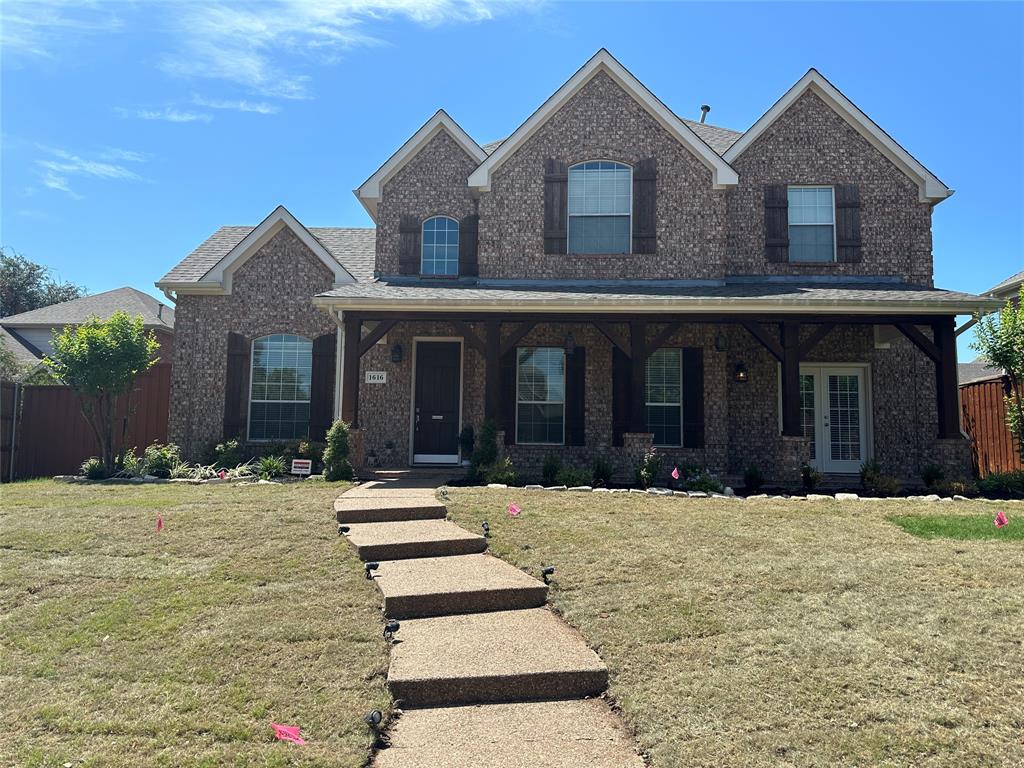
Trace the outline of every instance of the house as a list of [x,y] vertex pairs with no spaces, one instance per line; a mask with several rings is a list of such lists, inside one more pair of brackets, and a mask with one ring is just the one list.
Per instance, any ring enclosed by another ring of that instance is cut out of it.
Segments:
[[987,291],[986,295],[1003,301],[1012,300],[1017,298],[1024,282],[1024,270],[1009,277]]
[[109,318],[114,312],[122,310],[133,316],[142,315],[146,329],[153,330],[159,343],[162,360],[169,364],[173,355],[174,321],[175,310],[151,296],[131,287],[124,287],[39,308],[15,315],[0,318],[0,334],[6,347],[11,350],[17,362],[28,374],[42,366],[42,358],[52,352],[52,336],[67,326],[78,325],[90,317]]
[[355,426],[355,460],[378,466],[445,465],[460,461],[459,430],[490,420],[500,428],[501,449],[524,475],[536,475],[549,452],[576,466],[604,456],[624,479],[652,446],[667,456],[666,466],[689,463],[734,476],[752,464],[779,482],[797,482],[804,462],[836,475],[857,473],[864,459],[876,457],[886,473],[917,480],[923,464],[941,462],[953,476],[969,473],[970,452],[959,425],[954,316],[994,308],[993,300],[933,286],[932,208],[954,193],[813,68],[743,133],[679,118],[603,48],[503,141],[480,145],[441,109],[354,191],[375,223],[374,229],[307,228],[281,207],[256,227],[222,227],[156,284],[177,298],[178,320],[170,433],[188,452],[226,436],[254,442],[321,436],[335,415]]

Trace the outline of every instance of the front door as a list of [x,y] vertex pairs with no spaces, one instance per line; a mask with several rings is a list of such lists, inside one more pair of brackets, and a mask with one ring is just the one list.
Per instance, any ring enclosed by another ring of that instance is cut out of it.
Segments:
[[822,472],[843,473],[857,473],[866,457],[867,441],[866,383],[865,368],[857,366],[830,367],[826,366],[801,366],[800,386],[801,406],[801,419],[804,436],[811,439],[810,463]]
[[413,463],[457,463],[459,459],[458,453],[461,377],[461,346],[459,342],[446,341],[440,342],[416,341],[415,383],[413,421]]

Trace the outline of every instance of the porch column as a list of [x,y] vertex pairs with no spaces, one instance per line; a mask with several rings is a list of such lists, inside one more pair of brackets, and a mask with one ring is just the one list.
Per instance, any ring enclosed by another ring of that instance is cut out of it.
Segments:
[[803,435],[800,410],[799,346],[800,326],[799,322],[786,320],[781,325],[782,355],[781,365],[782,381],[782,435],[799,437]]
[[501,400],[501,355],[500,320],[486,320],[485,327],[485,417],[500,428],[503,424],[503,412]]
[[936,390],[938,423],[938,438],[943,439],[961,438],[959,399],[957,376],[957,359],[954,317],[939,317],[932,322],[933,340],[938,353],[938,358],[935,362]]
[[362,320],[358,317],[346,315],[344,321],[344,344],[342,374],[342,393],[341,418],[353,428],[358,427],[359,364]]
[[647,358],[646,339],[647,320],[642,318],[631,320],[630,325],[631,373],[630,433],[642,433],[647,431],[646,416],[646,362]]

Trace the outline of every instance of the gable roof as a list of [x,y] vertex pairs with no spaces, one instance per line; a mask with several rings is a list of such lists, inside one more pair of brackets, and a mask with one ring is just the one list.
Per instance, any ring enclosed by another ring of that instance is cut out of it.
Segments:
[[376,220],[377,207],[384,184],[405,165],[440,132],[446,132],[473,158],[480,164],[487,156],[487,152],[476,143],[444,110],[440,109],[422,126],[373,174],[358,188],[353,191],[373,220]]
[[0,324],[9,328],[59,326],[79,324],[92,315],[107,320],[115,311],[122,310],[133,316],[142,315],[146,327],[174,329],[174,310],[157,299],[132,287],[122,287],[116,289],[40,308],[0,319]]
[[510,136],[494,149],[469,177],[469,186],[488,192],[492,173],[588,82],[599,73],[605,73],[652,115],[662,126],[681,143],[690,149],[701,162],[711,170],[715,187],[719,188],[734,185],[738,182],[737,174],[722,157],[709,146],[690,126],[671,111],[648,89],[603,47],[543,104]]
[[18,366],[26,373],[41,364],[42,352],[19,335],[15,331],[6,329],[0,324],[0,343],[6,349],[11,352]]
[[221,229],[155,284],[164,291],[184,289],[220,294],[231,294],[232,274],[283,228],[289,228],[334,275],[335,285],[355,282],[355,278],[312,232],[303,225],[283,206],[279,206],[254,228],[226,227]]
[[958,363],[957,368],[958,384],[962,386],[969,383],[1001,378],[1005,373],[1002,369],[991,367],[988,361],[979,359],[972,362],[962,363]]
[[811,69],[799,80],[749,129],[730,146],[723,156],[726,161],[733,162],[783,115],[794,102],[808,90],[818,96],[877,149],[919,185],[921,202],[937,203],[953,194],[953,190],[946,186],[815,69]]
[[997,298],[1006,299],[1015,298],[1024,282],[1024,270],[1005,279],[987,291],[986,294]]

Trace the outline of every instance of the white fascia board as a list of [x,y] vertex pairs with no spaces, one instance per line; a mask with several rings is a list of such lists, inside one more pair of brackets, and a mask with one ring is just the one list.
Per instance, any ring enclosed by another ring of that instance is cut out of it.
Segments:
[[353,192],[375,222],[377,207],[384,184],[407,163],[441,131],[445,131],[478,163],[483,162],[487,156],[483,149],[442,109],[438,111],[422,126],[372,175],[358,188]]
[[737,185],[738,175],[725,160],[711,149],[705,142],[606,50],[602,48],[545,102],[470,175],[469,186],[483,192],[490,191],[492,173],[542,126],[555,113],[598,73],[605,72],[654,117],[662,127],[693,152],[702,163],[711,170],[715,189]]
[[724,158],[732,163],[791,106],[800,97],[809,90],[816,94],[871,144],[918,184],[920,202],[937,203],[952,195],[954,191],[945,185],[824,77],[821,73],[812,68],[777,101],[772,107],[725,152]]
[[[283,206],[279,206],[234,247],[195,284],[160,283],[157,287],[173,289],[179,293],[221,293],[227,295],[231,293],[232,275],[267,242],[283,228],[287,227],[334,273],[334,285],[354,283],[355,279],[299,221]],[[210,291],[200,286],[211,286]]]
[[198,294],[223,295],[226,293],[220,283],[198,282],[165,282],[161,281],[153,284],[165,293],[169,298],[174,299],[167,292],[171,292],[179,294]]

